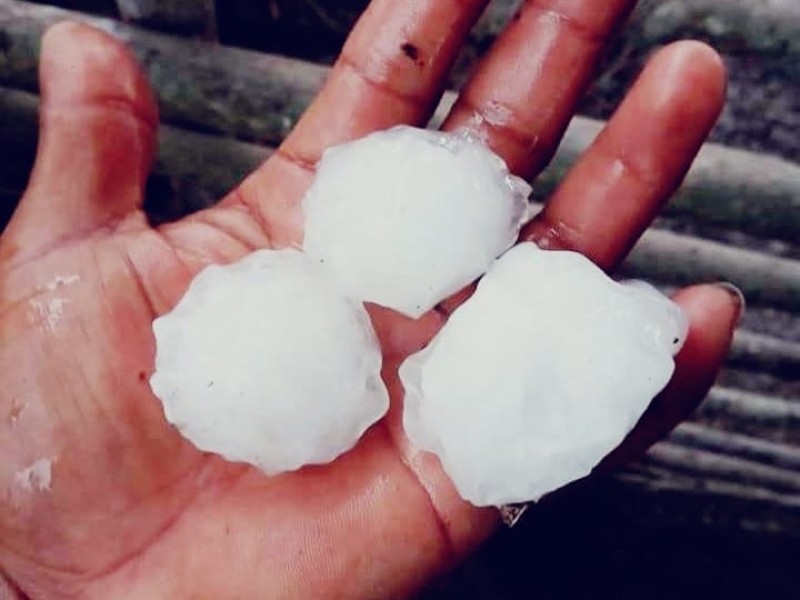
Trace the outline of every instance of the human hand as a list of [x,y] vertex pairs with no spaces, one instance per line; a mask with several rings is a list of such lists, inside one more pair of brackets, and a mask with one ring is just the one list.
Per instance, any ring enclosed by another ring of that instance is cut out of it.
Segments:
[[[400,122],[424,124],[436,100],[444,74],[484,1],[411,0],[402,4],[376,0],[356,27],[323,91],[276,155],[216,207],[153,230],[140,207],[152,155],[158,116],[148,87],[129,53],[103,33],[73,24],[57,25],[45,38],[41,64],[42,120],[40,150],[29,188],[0,242],[0,403],[0,563],[7,578],[30,598],[360,598],[405,596],[465,555],[497,526],[497,511],[472,507],[460,499],[433,457],[409,446],[399,426],[397,364],[437,332],[457,298],[414,322],[378,308],[372,313],[385,353],[384,375],[393,397],[389,416],[366,434],[355,449],[330,464],[273,477],[198,451],[167,424],[147,382],[155,359],[151,321],[175,305],[196,272],[211,262],[230,262],[257,248],[286,246],[303,238],[299,202],[323,148]],[[605,268],[615,266],[678,183],[721,108],[725,76],[718,56],[698,43],[680,43],[664,49],[652,61],[600,138],[588,151],[523,236],[545,246],[579,250]],[[477,126],[518,175],[534,177],[553,152],[605,41],[633,3],[533,0],[509,28],[469,84],[444,127]],[[740,307],[722,287],[702,286],[679,291],[676,298],[691,318],[691,329],[673,380],[614,458],[620,460],[641,451],[684,417],[705,394],[726,352]]]

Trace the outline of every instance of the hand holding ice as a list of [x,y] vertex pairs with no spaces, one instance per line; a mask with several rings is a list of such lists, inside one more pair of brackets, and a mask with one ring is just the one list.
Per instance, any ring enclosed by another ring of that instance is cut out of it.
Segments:
[[413,444],[437,454],[461,495],[475,505],[495,505],[532,500],[585,475],[631,431],[653,397],[666,385],[674,369],[673,357],[687,336],[687,322],[679,307],[645,284],[618,285],[582,255],[570,252],[543,251],[529,242],[512,249],[493,265],[470,300],[457,310],[429,347],[406,360],[399,371],[405,389],[404,426]]
[[399,372],[406,391],[403,422],[413,444],[436,453],[462,496],[476,505],[495,505],[532,500],[586,474],[629,433],[651,400],[671,378],[674,357],[687,333],[687,323],[679,308],[645,283],[614,283],[585,257],[572,252],[546,252],[528,242],[495,259],[516,241],[530,187],[509,173],[502,160],[471,137],[398,127],[326,151],[303,203],[306,221],[305,254],[295,250],[259,251],[232,265],[209,267],[197,276],[174,311],[153,323],[157,344],[156,369],[150,385],[162,402],[167,419],[199,448],[255,465],[269,474],[330,461],[353,446],[366,429],[388,410],[388,395],[380,376],[381,350],[362,301],[376,302],[416,318],[488,270],[473,297],[457,310],[427,348],[406,360]]
[[381,351],[368,316],[361,303],[340,296],[324,270],[297,250],[261,250],[230,266],[209,266],[194,279],[184,297],[170,314],[156,320],[153,325],[157,344],[156,371],[150,382],[154,393],[161,399],[167,419],[200,449],[220,454],[229,460],[247,462],[270,474],[330,461],[353,446],[365,430],[386,412],[389,398],[380,376]]
[[328,267],[346,295],[386,306],[416,318],[481,275],[495,258],[515,243],[527,204],[530,187],[522,180],[510,174],[504,162],[481,143],[464,134],[443,133],[400,126],[325,151],[314,181],[304,199],[305,227],[304,251]]

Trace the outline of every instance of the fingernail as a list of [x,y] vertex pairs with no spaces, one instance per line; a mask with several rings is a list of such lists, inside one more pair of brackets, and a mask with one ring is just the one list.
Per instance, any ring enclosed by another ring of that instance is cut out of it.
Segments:
[[729,282],[723,281],[714,284],[719,288],[727,292],[736,306],[737,312],[737,324],[740,323],[744,315],[746,308],[746,300],[742,291],[735,285]]

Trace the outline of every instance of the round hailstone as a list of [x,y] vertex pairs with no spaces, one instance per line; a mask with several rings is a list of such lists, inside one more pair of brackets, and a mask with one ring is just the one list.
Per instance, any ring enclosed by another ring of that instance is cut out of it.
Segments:
[[518,245],[497,261],[481,281],[475,294],[451,316],[450,320],[426,349],[408,358],[399,371],[405,390],[404,427],[413,444],[437,454],[462,497],[481,507],[533,500],[586,474],[627,435],[653,398],[667,383],[674,369],[673,355],[679,350],[687,334],[687,321],[680,308],[644,282],[621,284],[614,282],[586,258],[576,253],[540,250],[532,243]]
[[304,198],[305,226],[304,250],[329,269],[345,293],[360,300],[377,303],[416,318],[484,273],[492,261],[516,241],[531,188],[521,179],[511,175],[502,159],[480,142],[465,133],[446,133],[401,126],[326,150],[318,167],[314,182]]
[[156,320],[153,325],[157,345],[156,370],[150,381],[153,392],[161,399],[167,420],[199,449],[219,454],[229,460],[247,462],[270,474],[297,469],[304,465],[327,463],[355,445],[362,433],[388,410],[388,395],[380,376],[381,350],[363,304],[341,296],[322,268],[297,250],[262,250],[228,266],[208,266],[194,280],[174,311]]

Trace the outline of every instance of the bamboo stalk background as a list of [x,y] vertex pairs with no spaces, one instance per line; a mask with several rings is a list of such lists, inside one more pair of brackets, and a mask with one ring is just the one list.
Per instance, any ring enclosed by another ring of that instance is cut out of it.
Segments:
[[[0,85],[35,91],[38,41],[46,27],[60,20],[75,18],[95,24],[130,44],[142,62],[155,88],[164,121],[182,127],[272,146],[277,145],[290,130],[323,83],[328,71],[326,67],[293,59],[176,38],[121,24],[115,21],[12,0],[0,0],[0,29],[8,41],[0,51]],[[696,161],[684,184],[667,208],[667,214],[690,219],[697,223],[741,231],[767,238],[795,241],[800,227],[800,166],[778,158],[707,144]],[[602,127],[602,122],[578,117],[573,121],[552,164],[537,181],[535,193],[539,199],[545,198]],[[452,103],[453,94],[448,94],[441,105]]]

